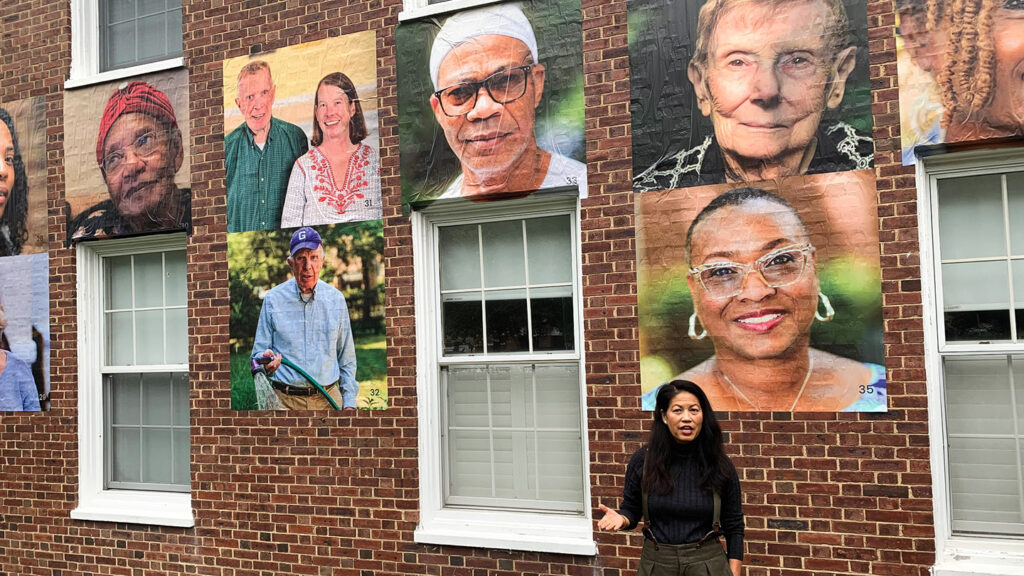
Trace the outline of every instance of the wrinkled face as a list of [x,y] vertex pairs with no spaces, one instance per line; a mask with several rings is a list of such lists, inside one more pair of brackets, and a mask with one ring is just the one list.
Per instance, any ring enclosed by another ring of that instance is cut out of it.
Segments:
[[259,133],[267,129],[271,119],[271,109],[274,101],[275,89],[269,71],[263,69],[254,74],[246,74],[238,81],[238,96],[235,101],[247,125],[252,132]]
[[130,220],[146,215],[157,217],[162,202],[171,205],[176,202],[174,176],[184,160],[179,136],[172,134],[153,117],[142,113],[129,113],[121,116],[114,122],[104,141],[104,177],[111,198],[121,215]]
[[321,246],[316,249],[301,249],[296,252],[294,256],[288,258],[288,262],[292,273],[299,287],[301,293],[308,293],[313,291],[319,278],[321,269],[323,265],[323,250]]
[[986,114],[990,122],[1011,132],[1024,133],[1024,2],[1010,0],[997,10],[993,25],[996,65],[996,75],[993,100]]
[[[464,168],[484,178],[507,173],[527,149],[536,146],[534,133],[535,111],[543,93],[544,67],[537,65],[528,75],[525,93],[517,99],[503,104],[494,101],[483,86],[478,90],[474,107],[466,113],[452,118],[445,114],[436,96],[431,96],[431,106],[452,150],[460,160]],[[483,35],[472,39],[454,48],[441,63],[438,75],[438,89],[443,89],[460,83],[481,81],[498,72],[532,63],[532,56],[528,47],[521,40],[499,35]]]
[[703,413],[698,398],[690,392],[682,391],[676,394],[669,403],[668,409],[662,413],[663,419],[675,440],[680,443],[688,443],[696,439],[702,429]]
[[316,118],[325,140],[337,138],[348,138],[350,122],[355,112],[355,105],[348,97],[342,89],[334,85],[321,84],[317,91]]
[[823,0],[809,0],[771,5],[748,4],[741,8],[725,9],[708,42],[708,61],[706,71],[691,64],[689,73],[698,95],[698,102],[703,115],[711,117],[718,142],[726,155],[748,163],[752,160],[777,160],[803,153],[810,145],[826,107],[834,108],[841,102],[846,79],[853,67],[855,48],[848,48],[834,56],[826,45],[825,33],[832,16]]
[[5,122],[0,122],[0,217],[4,213],[9,197],[15,185],[14,154],[13,138],[9,129]]
[[[805,349],[809,344],[809,333],[817,304],[818,285],[813,258],[794,283],[775,288],[768,286],[757,272],[751,272],[743,279],[741,293],[725,298],[712,298],[700,283],[690,275],[688,280],[698,317],[715,345],[716,354],[747,359],[775,358]],[[739,206],[727,206],[716,211],[700,222],[692,235],[690,266],[719,262],[733,262],[749,265],[762,256],[778,248],[808,242],[807,233],[795,215],[784,207],[766,200],[754,200]]]

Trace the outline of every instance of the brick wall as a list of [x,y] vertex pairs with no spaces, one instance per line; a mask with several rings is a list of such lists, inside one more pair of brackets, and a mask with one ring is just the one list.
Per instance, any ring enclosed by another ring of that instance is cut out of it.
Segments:
[[[413,276],[410,225],[400,210],[394,32],[401,1],[196,0],[184,2],[185,58],[190,70],[193,234],[188,243],[192,404],[192,490],[196,527],[181,529],[70,520],[77,501],[76,278],[74,251],[64,248],[63,84],[70,66],[70,18],[67,0],[5,0],[0,7],[0,102],[45,95],[47,104],[53,410],[43,415],[0,415],[0,574],[206,575],[279,574],[346,575],[631,574],[637,565],[639,534],[598,534],[599,555],[593,558],[414,544],[418,499]],[[222,86],[222,60],[362,30],[376,30],[386,248],[389,410],[352,416],[322,415],[314,418],[237,412],[230,410]],[[889,404],[888,414],[728,414],[729,452],[741,470],[747,517],[747,575],[754,576],[857,574],[925,575],[934,558],[913,169],[900,166],[893,15],[890,1],[868,4]],[[639,410],[639,367],[625,1],[585,0],[583,7],[586,125],[590,194],[582,209],[584,318],[591,480],[594,503],[618,504],[626,460],[644,438],[648,420]]]

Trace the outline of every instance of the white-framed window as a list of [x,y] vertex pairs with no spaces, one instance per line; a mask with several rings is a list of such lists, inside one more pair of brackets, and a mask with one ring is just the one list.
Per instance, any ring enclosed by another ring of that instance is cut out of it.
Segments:
[[69,88],[115,80],[183,66],[182,0],[71,0],[72,36],[72,59],[70,76],[64,87]]
[[548,194],[526,199],[479,204],[461,200],[438,202],[413,214],[420,470],[420,523],[413,536],[416,542],[591,555],[596,554],[589,508],[589,485],[583,377],[578,201],[574,195]]
[[969,152],[919,159],[917,170],[920,242],[936,545],[935,576],[999,576],[1023,574],[1024,558],[1024,224],[1024,149]]
[[505,1],[506,0],[403,0],[403,10],[399,15],[399,20],[403,21],[438,15],[446,14],[479,6]]
[[80,243],[77,247],[78,287],[79,502],[71,518],[173,526],[194,526],[190,489],[190,436],[185,235],[176,234]]

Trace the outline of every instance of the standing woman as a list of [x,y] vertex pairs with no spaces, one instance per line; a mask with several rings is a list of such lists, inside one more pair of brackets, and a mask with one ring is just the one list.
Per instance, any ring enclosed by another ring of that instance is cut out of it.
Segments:
[[373,149],[362,142],[368,135],[361,106],[353,83],[344,73],[336,72],[323,77],[317,88],[314,107],[315,116],[310,150],[295,161],[288,184],[281,221],[282,228],[380,219],[382,215],[379,156]]
[[16,255],[21,253],[22,247],[27,237],[26,217],[28,206],[28,184],[25,166],[20,151],[12,117],[5,108],[0,108],[0,170],[0,256]]
[[[627,468],[621,509],[614,511],[600,504],[604,516],[597,522],[600,530],[630,530],[645,518],[644,539],[638,576],[740,576],[742,569],[744,527],[739,480],[736,470],[724,451],[721,429],[706,395],[695,383],[684,380],[673,380],[659,388],[648,443],[633,454]],[[714,525],[716,494],[720,500],[720,530]],[[725,536],[727,546],[724,552],[718,540],[720,534]]]

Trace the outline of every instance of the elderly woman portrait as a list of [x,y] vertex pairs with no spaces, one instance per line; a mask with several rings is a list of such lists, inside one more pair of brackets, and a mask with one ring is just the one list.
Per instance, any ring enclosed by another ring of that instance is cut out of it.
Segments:
[[[687,230],[685,244],[687,264],[686,285],[692,297],[692,309],[687,324],[687,336],[694,341],[710,340],[714,354],[675,377],[696,382],[713,400],[718,410],[739,411],[886,411],[884,367],[851,359],[811,346],[811,333],[814,323],[828,323],[845,310],[836,310],[820,284],[817,252],[806,224],[793,206],[779,195],[759,188],[736,188],[714,198],[694,217]],[[645,405],[653,401],[650,391],[644,398]]]
[[912,76],[909,64],[901,67],[900,100],[912,101],[916,95],[933,91],[940,96],[942,111],[938,136],[915,143],[953,142],[1020,135],[1024,133],[1024,3],[1017,0],[964,0],[956,2],[941,0],[901,0],[896,3],[903,51],[907,52],[914,67],[927,73],[935,87],[911,82],[904,86],[904,79]]
[[6,109],[0,107],[0,162],[0,257],[20,254],[27,237],[26,217],[28,206],[28,183],[25,164],[23,162],[13,119]]
[[375,150],[362,142],[367,137],[367,128],[356,89],[349,77],[340,72],[333,72],[320,80],[315,94],[312,148],[295,162],[288,182],[281,222],[283,228],[380,219],[382,215],[379,155]]
[[175,175],[182,166],[184,157],[182,137],[171,101],[162,91],[145,82],[133,81],[116,89],[107,102],[101,118],[95,148],[95,158],[110,197],[84,210],[69,223],[70,239],[79,239],[181,229],[191,230],[190,190],[179,188],[175,182]]
[[[698,121],[679,128],[689,134],[689,147],[669,151],[648,166],[638,166],[633,188],[639,192],[727,182],[761,181],[780,177],[870,168],[873,161],[873,144],[869,133],[854,127],[838,112],[848,89],[848,82],[857,64],[858,49],[850,32],[851,26],[842,0],[709,0],[702,5],[697,16],[695,45],[685,69],[700,115],[711,121],[713,134],[701,134]],[[639,90],[655,81],[648,77],[639,80]],[[671,54],[674,59],[686,54]],[[634,124],[639,118],[634,110]]]

